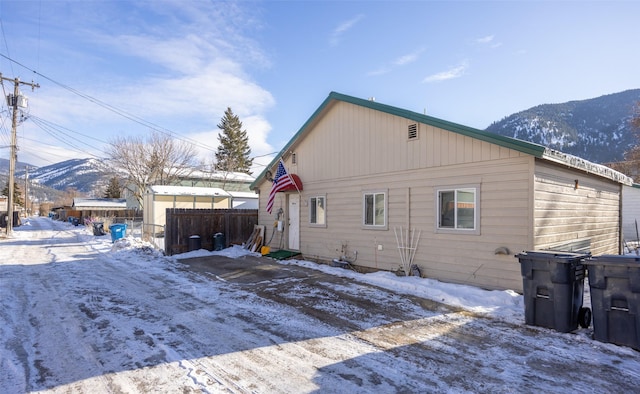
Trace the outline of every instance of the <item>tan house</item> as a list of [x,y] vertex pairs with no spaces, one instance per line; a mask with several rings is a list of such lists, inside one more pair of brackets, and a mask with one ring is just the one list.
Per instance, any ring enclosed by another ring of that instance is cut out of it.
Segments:
[[[424,276],[454,283],[469,284],[485,288],[523,290],[520,266],[514,255],[521,251],[545,249],[568,250],[590,250],[592,254],[619,253],[621,249],[621,197],[623,185],[631,185],[631,179],[609,168],[535,144],[486,132],[395,107],[332,92],[252,185],[259,194],[259,223],[277,231],[275,223],[282,222],[284,248],[301,252],[305,259],[329,262],[342,256],[364,269],[396,271],[400,266],[399,246],[415,246],[414,262]],[[296,174],[301,187],[276,194],[272,214],[265,210],[277,164],[282,159],[289,173]],[[412,242],[398,242],[399,231],[415,235]]]

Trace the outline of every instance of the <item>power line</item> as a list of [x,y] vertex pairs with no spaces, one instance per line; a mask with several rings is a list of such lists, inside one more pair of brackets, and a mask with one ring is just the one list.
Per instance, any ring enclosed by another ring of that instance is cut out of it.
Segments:
[[[4,54],[0,53],[0,57],[3,57],[11,63],[14,63],[64,89],[90,102],[133,122],[149,128],[176,139],[215,153],[217,149],[196,140],[186,137],[180,136],[176,133],[170,130],[128,112],[82,92],[69,86],[59,82],[39,72],[28,67]],[[109,144],[107,142],[85,134],[69,129],[33,115],[28,116],[33,120],[36,125],[46,132],[59,139],[59,133],[56,137],[56,131],[61,134],[73,139],[70,135],[61,130],[65,130],[99,142],[105,144]],[[80,152],[85,153],[97,158],[97,156],[78,147],[67,141],[67,144],[73,146]],[[253,159],[277,154],[279,152],[273,152],[253,157]],[[265,167],[265,165],[255,164],[257,166]],[[97,150],[108,155],[108,152]],[[33,156],[38,157],[38,156],[30,152]]]
[[37,71],[32,69],[21,63],[1,53],[0,56],[22,67],[60,87],[90,102],[131,121],[169,136],[196,146],[209,151],[215,152],[217,149],[187,137],[181,137],[176,133],[152,122],[144,119],[96,98],[55,80]]
[[98,156],[79,147],[73,142],[73,137],[67,133],[61,130],[51,127],[47,124],[39,120],[34,118],[33,122],[44,131],[55,138],[60,140],[67,145],[73,147],[78,151],[89,155],[96,158],[100,158]]

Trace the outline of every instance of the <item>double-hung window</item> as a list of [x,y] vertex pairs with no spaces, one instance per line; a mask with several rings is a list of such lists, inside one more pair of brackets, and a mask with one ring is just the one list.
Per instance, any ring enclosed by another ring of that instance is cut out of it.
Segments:
[[315,196],[310,198],[309,203],[309,221],[311,225],[318,226],[326,226],[326,196]]
[[439,232],[455,232],[476,234],[480,234],[479,225],[479,187],[473,186],[474,187],[442,188],[437,190],[437,226],[436,230]]
[[363,225],[365,228],[380,229],[386,229],[387,225],[387,193],[382,191],[378,192],[367,192],[363,193]]

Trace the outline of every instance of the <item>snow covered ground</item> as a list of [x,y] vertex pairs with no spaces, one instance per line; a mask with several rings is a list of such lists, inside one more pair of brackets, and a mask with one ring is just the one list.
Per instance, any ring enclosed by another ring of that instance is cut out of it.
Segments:
[[305,393],[486,392],[637,392],[640,385],[640,351],[591,340],[592,329],[582,329],[569,334],[524,325],[522,296],[510,291],[488,291],[413,277],[398,277],[390,273],[359,274],[352,271],[296,260],[277,263],[281,274],[253,283],[238,280],[242,273],[208,274],[190,269],[185,262],[217,254],[242,261],[248,253],[240,247],[217,252],[198,251],[168,258],[136,239],[129,237],[112,244],[110,236],[95,237],[88,229],[44,218],[30,218],[7,239],[0,240],[0,393],[46,392],[65,393],[123,392],[127,393],[168,392]]

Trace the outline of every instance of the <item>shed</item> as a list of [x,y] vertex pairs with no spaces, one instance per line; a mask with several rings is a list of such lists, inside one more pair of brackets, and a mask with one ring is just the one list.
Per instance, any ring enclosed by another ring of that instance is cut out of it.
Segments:
[[[194,187],[184,186],[163,186],[157,185],[148,187],[143,197],[144,204],[143,215],[143,221],[146,226],[159,227],[152,232],[159,232],[166,222],[166,208],[172,208],[203,209],[225,209],[232,208],[232,196],[227,192],[219,188]],[[149,228],[144,231],[151,231]]]
[[[522,290],[520,267],[514,254],[524,250],[550,249],[559,250],[589,250],[592,254],[620,253],[622,242],[620,213],[622,186],[632,184],[630,178],[609,168],[532,143],[502,136],[381,103],[332,92],[260,175],[251,186],[259,193],[259,223],[273,229],[274,220],[282,223],[285,249],[300,251],[305,258],[329,262],[342,257],[365,270],[398,270],[400,263],[398,233],[415,235],[415,262],[424,276],[452,283],[468,284],[485,288]],[[290,190],[276,193],[271,214],[265,210],[272,185],[270,179],[281,159],[289,174],[295,174],[304,184],[304,190]]]

